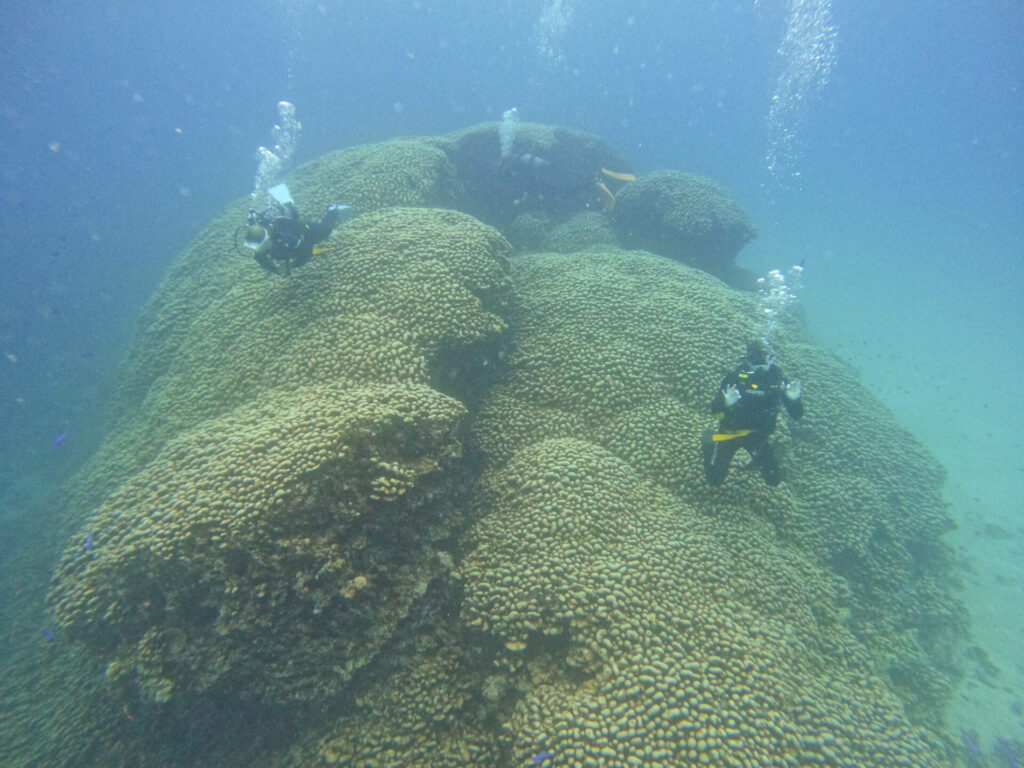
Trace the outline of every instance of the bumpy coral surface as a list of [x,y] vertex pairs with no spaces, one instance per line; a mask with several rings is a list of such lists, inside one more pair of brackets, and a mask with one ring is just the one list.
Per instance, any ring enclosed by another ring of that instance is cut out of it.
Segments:
[[290,183],[291,192],[302,195],[296,198],[302,209],[318,216],[329,203],[351,204],[358,212],[368,212],[387,207],[406,206],[453,207],[458,191],[456,169],[433,138],[409,138],[353,147],[329,153],[305,165],[295,173]]
[[454,211],[395,208],[360,216],[339,228],[323,246],[326,250],[286,280],[269,278],[252,260],[232,249],[232,232],[244,215],[222,217],[186,252],[144,314],[135,344],[125,364],[109,439],[88,474],[103,495],[150,461],[166,440],[203,419],[220,415],[266,390],[309,383],[420,382],[449,378],[448,358],[470,349],[476,361],[484,358],[477,352],[500,343],[512,294],[505,267],[509,246],[493,229]]
[[462,627],[442,591],[425,597],[422,612],[434,614],[414,632],[406,633],[378,669],[367,670],[378,680],[356,696],[356,711],[349,717],[340,718],[334,730],[295,762],[306,767],[337,766],[362,766],[378,768],[452,768],[492,768],[507,764],[501,731],[496,727],[495,704],[504,692],[487,666],[479,664],[480,650],[462,637]]
[[444,509],[423,504],[448,490],[451,464],[462,452],[456,435],[464,410],[458,402],[427,387],[387,385],[345,389],[320,385],[273,393],[171,440],[151,464],[105,503],[77,540],[89,537],[90,546],[67,549],[51,595],[61,628],[109,656],[108,678],[153,702],[220,689],[244,697],[284,702],[330,695],[377,651],[441,565],[430,549],[432,525],[445,531]]
[[[118,765],[314,765],[358,768],[556,766],[944,765],[930,737],[954,670],[948,661],[962,628],[947,583],[948,553],[938,539],[947,524],[936,465],[843,369],[787,323],[776,342],[782,367],[803,380],[808,413],[800,424],[782,419],[776,438],[786,481],[769,489],[737,459],[724,487],[706,487],[697,446],[715,387],[755,330],[756,304],[707,273],[730,277],[734,254],[754,232],[744,214],[711,183],[681,174],[654,174],[619,190],[616,229],[627,241],[650,224],[656,255],[614,249],[604,214],[588,210],[599,168],[626,172],[627,163],[594,137],[555,127],[524,125],[504,160],[494,123],[436,139],[404,140],[330,154],[296,172],[289,184],[303,214],[314,217],[327,202],[353,203],[361,213],[322,244],[326,250],[286,279],[268,276],[232,242],[245,208],[235,204],[187,250],[149,306],[123,372],[110,437],[77,486],[64,525],[73,524],[50,593],[58,642],[74,641],[76,651],[47,657],[54,669],[75,664],[58,761]],[[463,213],[394,205],[455,205],[523,238],[521,245],[561,251],[513,257],[500,232]],[[97,734],[76,751],[71,730]]]
[[558,439],[535,443],[486,480],[485,513],[476,533],[481,544],[464,563],[467,620],[502,637],[507,651],[504,662],[525,691],[509,721],[516,765],[524,765],[539,752],[553,753],[555,764],[604,766],[755,765],[931,765],[937,759],[924,734],[906,726],[898,699],[866,671],[855,640],[836,622],[834,584],[795,550],[772,544],[765,532],[734,519],[708,516],[673,498],[606,450],[580,440]]
[[614,250],[618,244],[618,237],[607,214],[591,211],[574,214],[566,220],[554,226],[547,234],[538,250],[568,253],[589,250]]
[[629,462],[641,473],[677,491],[698,494],[704,492],[696,447],[701,430],[709,425],[708,403],[725,367],[742,349],[744,337],[753,330],[754,301],[726,288],[709,276],[640,252],[591,252],[580,254],[519,256],[512,263],[521,294],[522,311],[517,317],[511,362],[513,377],[494,389],[482,408],[476,436],[494,462],[508,460],[519,448],[547,437],[577,437],[596,442]]
[[[846,635],[865,644],[864,671],[897,687],[919,720],[934,715],[956,672],[951,663],[953,640],[960,630],[947,579],[948,554],[937,538],[947,523],[939,492],[940,474],[935,463],[893,426],[889,417],[850,376],[792,332],[779,340],[780,359],[789,374],[804,379],[809,416],[803,425],[781,420],[777,437],[788,480],[780,489],[768,489],[737,460],[729,482],[721,490],[706,487],[697,448],[700,434],[712,421],[707,405],[721,376],[739,356],[755,315],[751,301],[698,272],[638,253],[521,256],[512,262],[522,302],[507,380],[496,386],[482,406],[474,431],[496,467],[543,440],[572,438],[599,446],[628,464],[633,471],[723,527],[772,525],[772,538],[796,547],[802,558],[820,568],[820,580],[843,579],[832,609]],[[589,509],[605,505],[578,491],[572,501]],[[555,518],[570,512],[564,501],[544,508]],[[536,541],[539,560],[558,540]],[[558,482],[561,472],[546,472],[545,482]],[[737,565],[736,578],[757,580]],[[504,599],[512,606],[520,592],[514,588]],[[586,533],[569,534],[574,541],[588,538]],[[882,600],[880,589],[894,590]]]
[[159,350],[153,357],[170,357],[136,409],[131,436],[150,435],[159,448],[94,514],[66,551],[50,596],[63,629],[109,655],[108,677],[143,699],[160,702],[229,685],[243,696],[279,700],[328,696],[377,650],[439,567],[430,542],[451,533],[443,501],[453,490],[463,405],[429,386],[484,361],[502,336],[511,295],[503,258],[508,246],[496,232],[459,213],[438,210],[390,209],[353,220],[313,263],[287,280],[270,280],[256,268],[189,317],[188,334],[175,350]]
[[732,283],[740,283],[741,277],[734,266],[735,258],[740,250],[755,234],[753,223],[740,206],[716,183],[708,179],[676,171],[659,171],[642,177],[628,184],[617,194],[614,215],[617,227],[628,247],[641,248],[701,269]]

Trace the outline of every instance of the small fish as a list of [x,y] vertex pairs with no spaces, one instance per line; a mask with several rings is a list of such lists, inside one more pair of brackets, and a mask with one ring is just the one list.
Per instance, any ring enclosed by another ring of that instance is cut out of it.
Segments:
[[598,178],[596,178],[594,182],[595,187],[603,203],[605,212],[609,212],[613,210],[615,205],[615,197],[605,183]]
[[42,633],[43,637],[46,641],[51,642],[55,640],[55,634],[49,629],[43,629]]
[[66,431],[63,431],[55,437],[53,441],[53,447],[57,448],[61,446],[65,440],[67,435]]
[[1020,764],[1018,760],[1013,746],[1004,738],[997,738],[995,742],[995,747],[998,754],[999,754],[1007,768],[1020,768]]
[[615,172],[602,168],[601,173],[610,178],[626,182],[636,181],[635,175],[629,173]]
[[976,732],[966,729],[961,729],[961,735],[964,746],[969,755],[973,757],[976,757],[980,756],[980,749],[976,741],[977,737]]
[[83,552],[88,552],[93,549],[94,543],[90,533],[87,533],[81,543],[81,547]]
[[535,764],[541,764],[555,756],[553,752],[543,752],[536,755],[531,758],[531,762]]

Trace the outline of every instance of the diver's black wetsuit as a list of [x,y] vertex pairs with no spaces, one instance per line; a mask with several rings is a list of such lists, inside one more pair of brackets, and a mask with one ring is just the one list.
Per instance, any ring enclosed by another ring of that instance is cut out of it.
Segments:
[[[784,395],[787,383],[780,368],[773,363],[766,366],[753,366],[745,359],[738,368],[724,378],[710,408],[720,419],[717,429],[704,432],[701,444],[706,478],[710,485],[719,486],[724,480],[734,453],[742,447],[751,455],[751,466],[757,466],[769,487],[781,483],[781,470],[768,439],[775,429],[780,403],[784,405],[788,414],[796,420],[803,415],[803,403],[799,397],[792,400]],[[740,399],[731,406],[726,406],[723,391],[734,385],[740,393]]]
[[280,274],[290,274],[292,269],[303,266],[311,259],[315,245],[331,235],[339,216],[339,210],[335,208],[329,209],[318,223],[307,223],[300,218],[294,205],[289,203],[283,207],[285,211],[266,222],[261,221],[268,233],[268,242],[266,247],[259,248],[254,255],[259,265],[269,272]]

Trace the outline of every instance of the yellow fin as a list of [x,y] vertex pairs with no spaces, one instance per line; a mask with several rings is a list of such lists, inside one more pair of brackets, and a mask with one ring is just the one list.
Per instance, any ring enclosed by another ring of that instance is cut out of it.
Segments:
[[595,186],[604,203],[604,211],[610,211],[614,208],[615,202],[615,197],[604,183],[598,179],[595,179]]
[[312,251],[313,255],[319,255],[325,252],[327,252],[328,248],[318,247],[314,247]]
[[602,168],[601,171],[604,175],[617,180],[628,182],[635,181],[636,177],[632,174],[615,172]]
[[735,430],[722,433],[716,433],[712,435],[712,440],[715,442],[725,441],[746,436],[753,430],[745,429]]

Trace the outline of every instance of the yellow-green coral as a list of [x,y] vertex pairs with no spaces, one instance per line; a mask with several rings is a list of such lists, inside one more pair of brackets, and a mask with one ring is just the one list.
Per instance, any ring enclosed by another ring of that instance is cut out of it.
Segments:
[[[335,153],[300,169],[289,182],[304,214],[314,217],[327,202],[355,203],[362,213],[323,243],[327,251],[286,279],[269,277],[233,248],[231,235],[245,214],[237,203],[189,248],[147,310],[122,376],[116,427],[79,488],[76,535],[69,538],[51,593],[61,639],[82,640],[101,664],[111,697],[92,693],[126,738],[100,755],[127,754],[188,720],[188,707],[290,714],[300,725],[274,756],[237,755],[238,763],[374,766],[526,765],[542,751],[564,765],[942,765],[920,724],[943,703],[950,674],[944,655],[960,630],[947,588],[937,467],[849,377],[790,323],[777,341],[782,365],[805,382],[808,412],[803,424],[779,423],[786,483],[771,489],[737,466],[724,487],[710,490],[703,481],[697,440],[712,420],[706,404],[756,322],[754,301],[701,272],[640,252],[602,251],[603,234],[582,254],[581,232],[604,231],[600,214],[582,213],[597,167],[627,168],[593,136],[525,124],[515,150],[543,160],[503,168],[494,124],[431,140],[405,140]],[[517,221],[564,253],[513,257],[499,232],[459,212],[384,206],[453,203],[502,226]],[[206,764],[228,764],[203,745]],[[563,221],[558,233],[538,221]]]
[[356,218],[324,244],[325,251],[287,280],[271,280],[254,265],[219,298],[206,304],[192,324],[188,340],[178,347],[167,374],[151,384],[143,407],[186,409],[190,420],[222,411],[262,390],[319,382],[428,382],[431,359],[443,348],[477,342],[502,334],[511,292],[503,261],[509,247],[497,233],[460,213],[430,209],[388,209]]
[[222,218],[185,253],[184,262],[174,268],[145,314],[133,349],[125,363],[110,436],[84,478],[98,490],[84,495],[94,503],[150,460],[168,438],[204,419],[218,415],[253,398],[258,392],[310,383],[436,383],[443,360],[458,349],[477,350],[497,346],[505,330],[512,294],[505,261],[510,247],[497,232],[465,215],[446,210],[393,208],[356,217],[323,244],[327,250],[286,280],[269,278],[255,263],[231,250],[231,216]]
[[[703,274],[645,254],[623,253],[522,256],[511,262],[521,299],[508,375],[484,401],[473,431],[496,467],[543,439],[572,438],[597,444],[629,464],[638,475],[665,488],[687,504],[724,524],[770,522],[778,539],[796,544],[805,558],[846,581],[848,595],[836,610],[868,650],[872,673],[896,684],[917,719],[933,719],[956,673],[951,654],[961,628],[947,582],[948,554],[938,538],[947,522],[941,500],[937,465],[900,430],[854,379],[803,340],[795,328],[777,341],[783,366],[806,382],[808,416],[802,425],[781,418],[778,436],[788,480],[780,489],[767,489],[758,477],[737,467],[725,487],[713,491],[704,483],[697,446],[701,431],[712,423],[708,405],[717,383],[739,355],[756,318],[753,301]],[[583,494],[579,503],[594,504]],[[913,625],[914,634],[898,629]]]
[[[50,595],[62,633],[85,640],[109,659],[108,677],[154,703],[218,688],[242,697],[284,702],[330,695],[378,651],[425,584],[444,568],[432,549],[433,530],[448,532],[443,504],[423,509],[424,501],[451,491],[453,462],[462,454],[457,432],[465,409],[458,402],[427,387],[407,384],[351,388],[311,385],[272,393],[172,439],[150,465],[110,497],[66,551]],[[265,665],[267,675],[252,675],[253,665]],[[92,548],[78,545],[88,533]]]
[[317,217],[331,202],[351,205],[359,212],[368,212],[387,207],[407,206],[453,207],[457,192],[456,169],[433,138],[409,138],[353,147],[329,153],[306,164],[296,171],[288,182],[302,213]]
[[614,250],[618,245],[618,238],[609,219],[605,214],[594,211],[585,211],[574,215],[552,227],[545,237],[539,250],[568,253],[589,250]]
[[496,387],[482,407],[476,435],[494,461],[507,460],[518,448],[544,438],[570,436],[594,440],[632,463],[642,473],[676,489],[701,489],[696,445],[701,430],[708,425],[707,403],[728,362],[728,343],[741,350],[742,340],[752,329],[753,301],[728,289],[706,275],[644,253],[590,252],[584,254],[523,256],[512,262],[523,305],[510,361],[513,373],[507,383]]
[[467,592],[463,610],[466,620],[505,639],[504,664],[519,681],[524,693],[506,727],[518,766],[540,751],[551,751],[561,765],[688,765],[935,765],[937,757],[923,732],[907,727],[899,700],[868,672],[862,650],[835,617],[835,584],[795,550],[774,544],[765,529],[728,517],[711,517],[672,497],[604,449],[577,439],[541,441],[518,452],[509,464],[484,479],[477,547],[461,568]]
[[[157,701],[207,690],[228,680],[245,696],[284,700],[328,695],[378,650],[423,585],[440,567],[426,532],[436,523],[448,537],[452,527],[437,520],[459,475],[450,469],[461,448],[458,436],[464,406],[430,387],[451,385],[451,368],[482,361],[501,344],[512,299],[505,259],[509,247],[497,232],[457,212],[428,209],[387,209],[358,217],[326,244],[327,251],[287,280],[271,280],[251,262],[222,293],[187,313],[160,301],[180,331],[162,343],[153,329],[163,327],[164,313],[157,310],[142,335],[156,347],[142,359],[161,360],[140,401],[98,463],[121,461],[125,479],[68,546],[50,597],[63,627],[100,649],[115,648],[116,682]],[[262,647],[295,647],[281,671],[266,678],[249,673],[254,664],[270,663]],[[403,531],[425,537],[415,545],[383,544],[380,537]],[[433,499],[429,516],[406,518],[426,497]],[[86,552],[77,543],[88,531],[96,545]],[[359,627],[349,636],[338,626]]]

